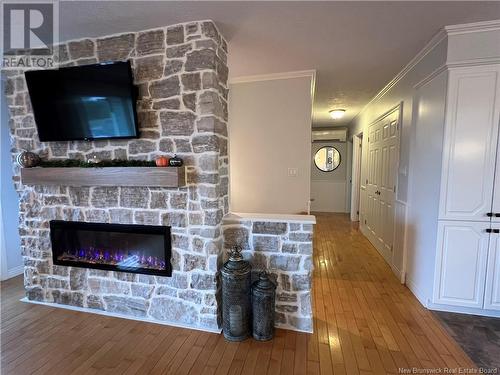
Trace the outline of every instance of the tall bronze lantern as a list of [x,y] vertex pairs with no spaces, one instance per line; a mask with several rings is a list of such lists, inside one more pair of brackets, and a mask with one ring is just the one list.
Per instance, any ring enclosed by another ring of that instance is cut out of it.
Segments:
[[223,334],[226,339],[232,341],[243,341],[251,335],[251,265],[243,259],[240,248],[235,246],[230,253],[229,259],[224,265],[221,271],[222,277],[222,302]]

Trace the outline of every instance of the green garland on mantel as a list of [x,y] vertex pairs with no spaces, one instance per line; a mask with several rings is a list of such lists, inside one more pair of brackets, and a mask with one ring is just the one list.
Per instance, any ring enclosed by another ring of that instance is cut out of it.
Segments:
[[40,162],[39,166],[46,168],[95,168],[118,167],[155,167],[156,165],[155,161],[135,160],[127,160],[119,159],[105,160],[94,163],[95,162],[88,162],[80,160],[72,159],[66,159],[64,160],[44,160]]

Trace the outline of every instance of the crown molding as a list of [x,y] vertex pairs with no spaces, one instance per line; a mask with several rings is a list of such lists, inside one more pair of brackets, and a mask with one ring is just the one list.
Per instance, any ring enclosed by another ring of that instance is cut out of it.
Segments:
[[[456,35],[470,33],[500,30],[500,20],[492,20],[490,21],[486,21],[471,23],[446,26],[440,30],[394,78],[381,90],[359,111],[357,115],[352,118],[350,122],[351,123],[358,117],[374,102],[383,96],[403,78],[428,54],[442,41],[452,35]],[[497,59],[490,59],[487,61],[484,59],[479,59],[477,60],[464,62],[453,64],[445,63],[444,68],[449,67],[465,66],[475,64],[485,64],[497,62]],[[443,65],[430,74],[434,76],[438,74],[443,70]],[[429,76],[426,77],[414,86],[420,86],[426,82],[429,78]]]
[[248,83],[253,82],[273,80],[286,79],[307,77],[311,78],[314,85],[316,74],[316,70],[303,70],[301,71],[297,71],[277,73],[266,74],[260,75],[253,75],[245,76],[230,78],[229,83],[230,84]]
[[444,29],[448,35],[454,35],[470,33],[490,31],[496,30],[500,30],[500,20],[492,20],[490,21],[484,21],[472,23],[453,25],[445,26]]
[[367,109],[369,105],[370,105],[377,100],[382,97],[393,87],[402,79],[426,56],[440,43],[448,37],[444,29],[440,29],[433,37],[417,54],[392,80],[369,101],[351,120],[350,123],[351,123]]
[[437,68],[428,75],[414,85],[413,88],[416,90],[424,86],[440,74],[448,69],[448,65],[447,64],[443,64]]

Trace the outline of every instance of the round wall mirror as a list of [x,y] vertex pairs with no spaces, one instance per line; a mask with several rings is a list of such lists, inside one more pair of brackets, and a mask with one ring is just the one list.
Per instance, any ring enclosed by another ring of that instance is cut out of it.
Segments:
[[316,153],[314,157],[314,162],[316,167],[320,170],[324,172],[330,172],[338,168],[341,162],[341,156],[339,151],[334,147],[330,146],[326,146],[319,149]]

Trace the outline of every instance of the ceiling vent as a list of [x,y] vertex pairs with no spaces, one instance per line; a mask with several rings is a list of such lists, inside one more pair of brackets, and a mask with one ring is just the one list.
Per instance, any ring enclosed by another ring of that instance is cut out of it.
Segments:
[[334,129],[318,129],[312,130],[312,142],[336,141],[342,142],[346,142],[347,138],[347,134],[348,128],[336,128]]

